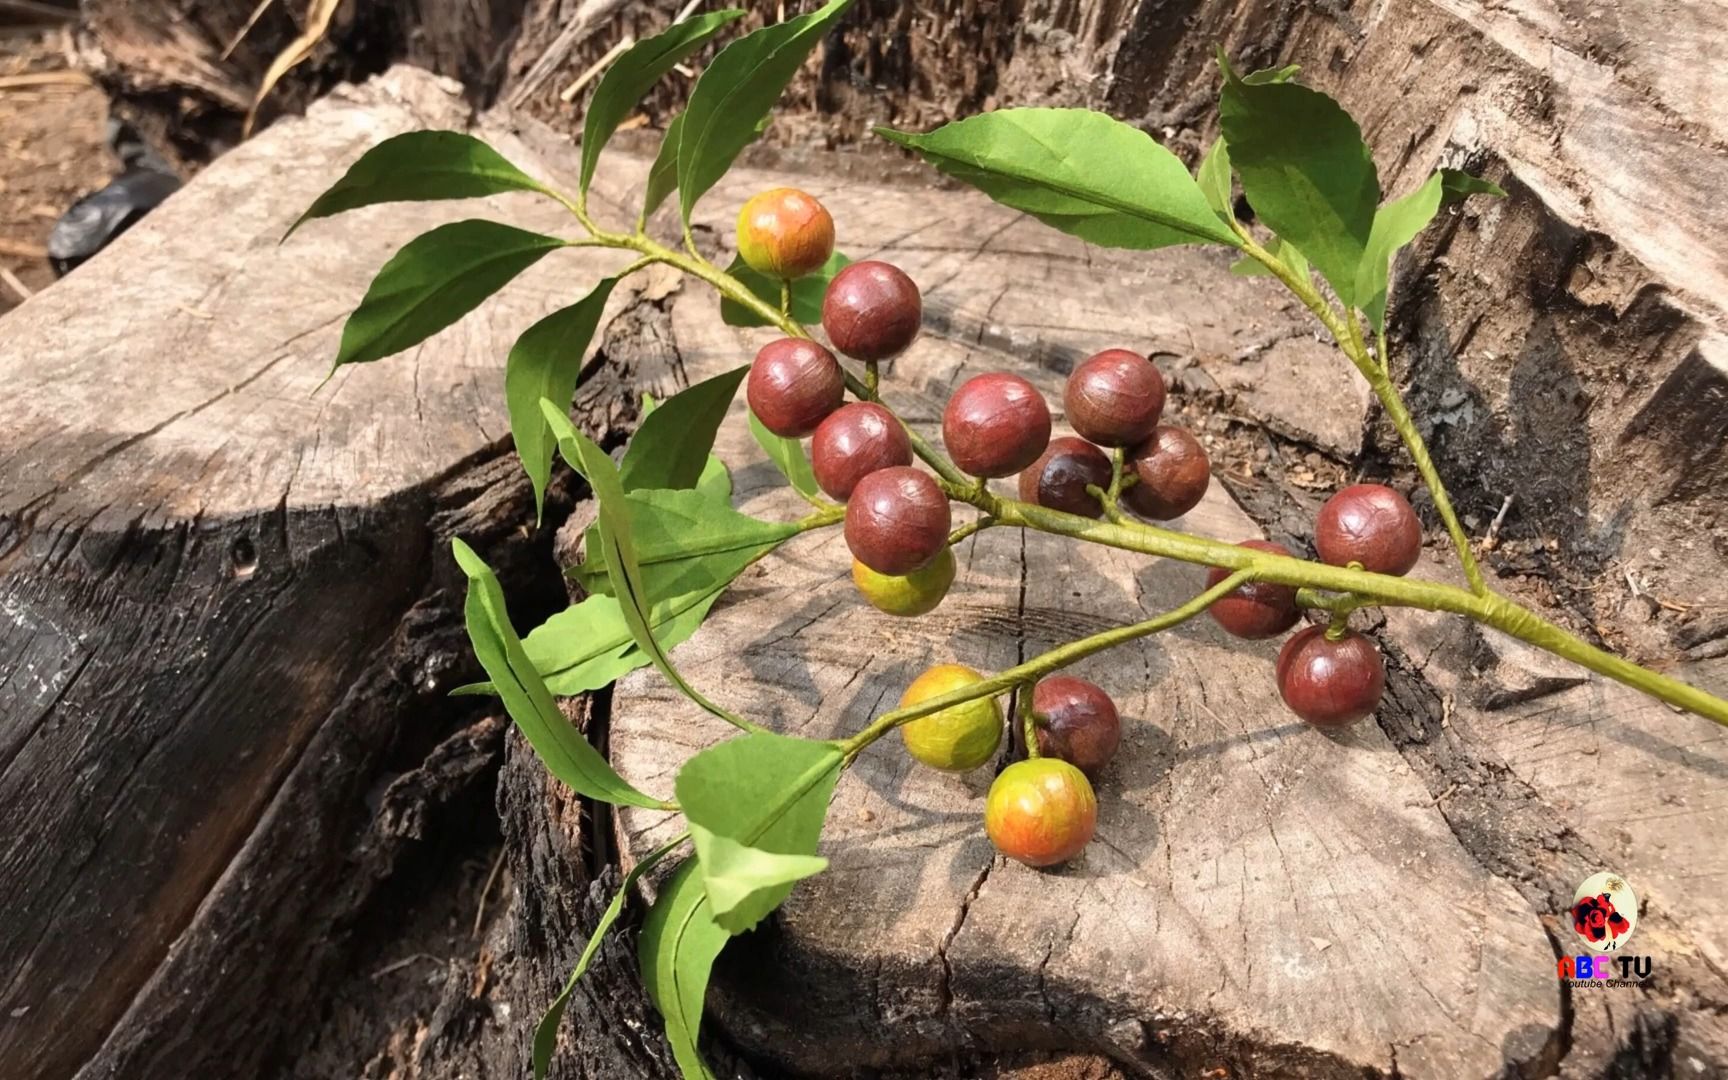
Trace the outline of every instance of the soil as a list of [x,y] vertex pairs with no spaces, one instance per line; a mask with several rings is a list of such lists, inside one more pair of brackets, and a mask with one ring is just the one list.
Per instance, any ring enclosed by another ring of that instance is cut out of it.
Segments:
[[[103,139],[109,106],[106,95],[94,83],[71,71],[72,51],[70,30],[58,28],[8,35],[0,29],[0,78],[26,74],[63,73],[66,80],[26,86],[0,87],[0,267],[9,271],[29,290],[38,291],[55,281],[44,247],[55,220],[78,198],[107,183],[117,166]],[[0,282],[0,315],[18,305],[22,299],[9,283]]]

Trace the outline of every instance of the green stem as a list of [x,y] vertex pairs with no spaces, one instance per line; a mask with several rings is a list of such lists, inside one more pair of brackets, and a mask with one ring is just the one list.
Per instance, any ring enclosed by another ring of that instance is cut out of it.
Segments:
[[1037,718],[1032,705],[1035,683],[1022,683],[1015,691],[1017,711],[1027,758],[1035,759],[1041,756],[1037,738],[1036,723]]
[[950,535],[948,541],[948,546],[952,547],[978,532],[999,524],[995,519],[987,516],[981,516],[953,531]]
[[1695,687],[1647,669],[1591,645],[1504,596],[1491,591],[1481,594],[1443,584],[1327,565],[1174,532],[1134,522],[1102,522],[1017,501],[993,498],[988,509],[1003,525],[1028,527],[1140,553],[1235,570],[1253,569],[1257,580],[1351,594],[1372,602],[1461,614],[1676,706],[1728,726],[1728,703]]
[[1340,315],[1311,284],[1254,241],[1240,224],[1236,227],[1245,252],[1270,270],[1324,324],[1342,350],[1366,380],[1389,417],[1418,470],[1453,543],[1472,592],[1481,597],[1489,594],[1471,545],[1414,422],[1389,377],[1389,365],[1383,352],[1379,362],[1369,355],[1356,316],[1348,308]]
[[1245,569],[1237,572],[1178,607],[1146,621],[1112,629],[1069,643],[979,682],[917,704],[885,713],[852,737],[840,742],[848,763],[866,747],[899,726],[955,705],[980,698],[996,696],[1022,684],[1031,685],[1047,674],[1099,652],[1173,627],[1199,614],[1237,587],[1258,577],[1256,569]]

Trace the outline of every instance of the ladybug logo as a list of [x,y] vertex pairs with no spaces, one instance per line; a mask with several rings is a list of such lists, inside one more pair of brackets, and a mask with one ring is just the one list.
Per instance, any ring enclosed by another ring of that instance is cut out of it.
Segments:
[[1638,916],[1638,897],[1620,875],[1600,871],[1578,886],[1569,915],[1573,931],[1585,948],[1598,954],[1617,950],[1628,940],[1636,927]]

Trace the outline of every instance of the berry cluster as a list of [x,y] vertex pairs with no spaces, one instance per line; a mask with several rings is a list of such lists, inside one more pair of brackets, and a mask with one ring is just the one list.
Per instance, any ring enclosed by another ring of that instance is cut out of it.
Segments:
[[[1006,371],[976,374],[954,390],[942,415],[942,442],[956,468],[979,481],[1016,477],[1020,501],[1096,520],[1125,511],[1156,522],[1179,518],[1200,503],[1211,481],[1208,457],[1192,433],[1161,421],[1166,395],[1164,378],[1147,356],[1110,348],[1079,363],[1065,383],[1064,418],[1076,434],[1055,436],[1049,404],[1028,380]],[[812,467],[820,489],[844,505],[844,537],[854,560],[852,578],[867,602],[898,617],[923,615],[937,608],[955,579],[950,495],[936,477],[913,466],[914,445],[900,419],[877,401],[843,402],[847,377],[833,351],[807,339],[787,337],[767,343],[754,359],[747,383],[748,406],[764,427],[783,438],[811,438]],[[1097,803],[1090,780],[1109,762],[1121,739],[1118,709],[1101,688],[1069,675],[1040,679],[1024,703],[1036,744],[995,779],[986,804],[986,830],[999,850],[1031,866],[1053,866],[1079,854],[1094,833]],[[1384,666],[1378,649],[1335,613],[1329,625],[1314,625],[1289,636],[1277,658],[1276,679],[1283,701],[1302,719],[1320,728],[1342,727],[1372,714],[1384,690]],[[822,326],[835,351],[872,365],[903,354],[918,335],[923,309],[918,288],[904,272],[882,261],[849,264],[831,278],[822,305]],[[1382,485],[1360,484],[1341,490],[1326,503],[1316,522],[1315,547],[1323,562],[1401,575],[1414,566],[1421,551],[1421,524],[1404,496]],[[788,279],[822,266],[833,252],[833,221],[814,198],[788,188],[752,198],[739,218],[739,248],[747,264],[765,273]],[[999,749],[1005,720],[995,697],[980,696],[909,721],[899,729],[911,757],[936,769],[963,773],[993,761]],[[1303,615],[1294,586],[1252,581],[1223,596],[1208,612],[1226,632],[1252,641],[1292,631]],[[907,689],[899,705],[911,707],[983,682],[982,673],[945,663],[923,673]],[[1289,556],[1278,543],[1249,539],[1242,546]],[[1230,571],[1213,568],[1208,586],[1225,581]]]

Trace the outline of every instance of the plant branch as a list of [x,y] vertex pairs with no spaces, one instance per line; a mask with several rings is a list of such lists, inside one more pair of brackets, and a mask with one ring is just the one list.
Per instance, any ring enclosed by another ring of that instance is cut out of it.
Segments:
[[1199,614],[1240,585],[1258,578],[1260,572],[1251,568],[1240,570],[1176,608],[1148,620],[1102,632],[1057,648],[979,682],[917,704],[885,713],[855,735],[840,743],[848,764],[866,747],[897,727],[949,707],[979,698],[995,696],[1021,685],[1030,686],[1045,675],[1099,652],[1173,627]]

